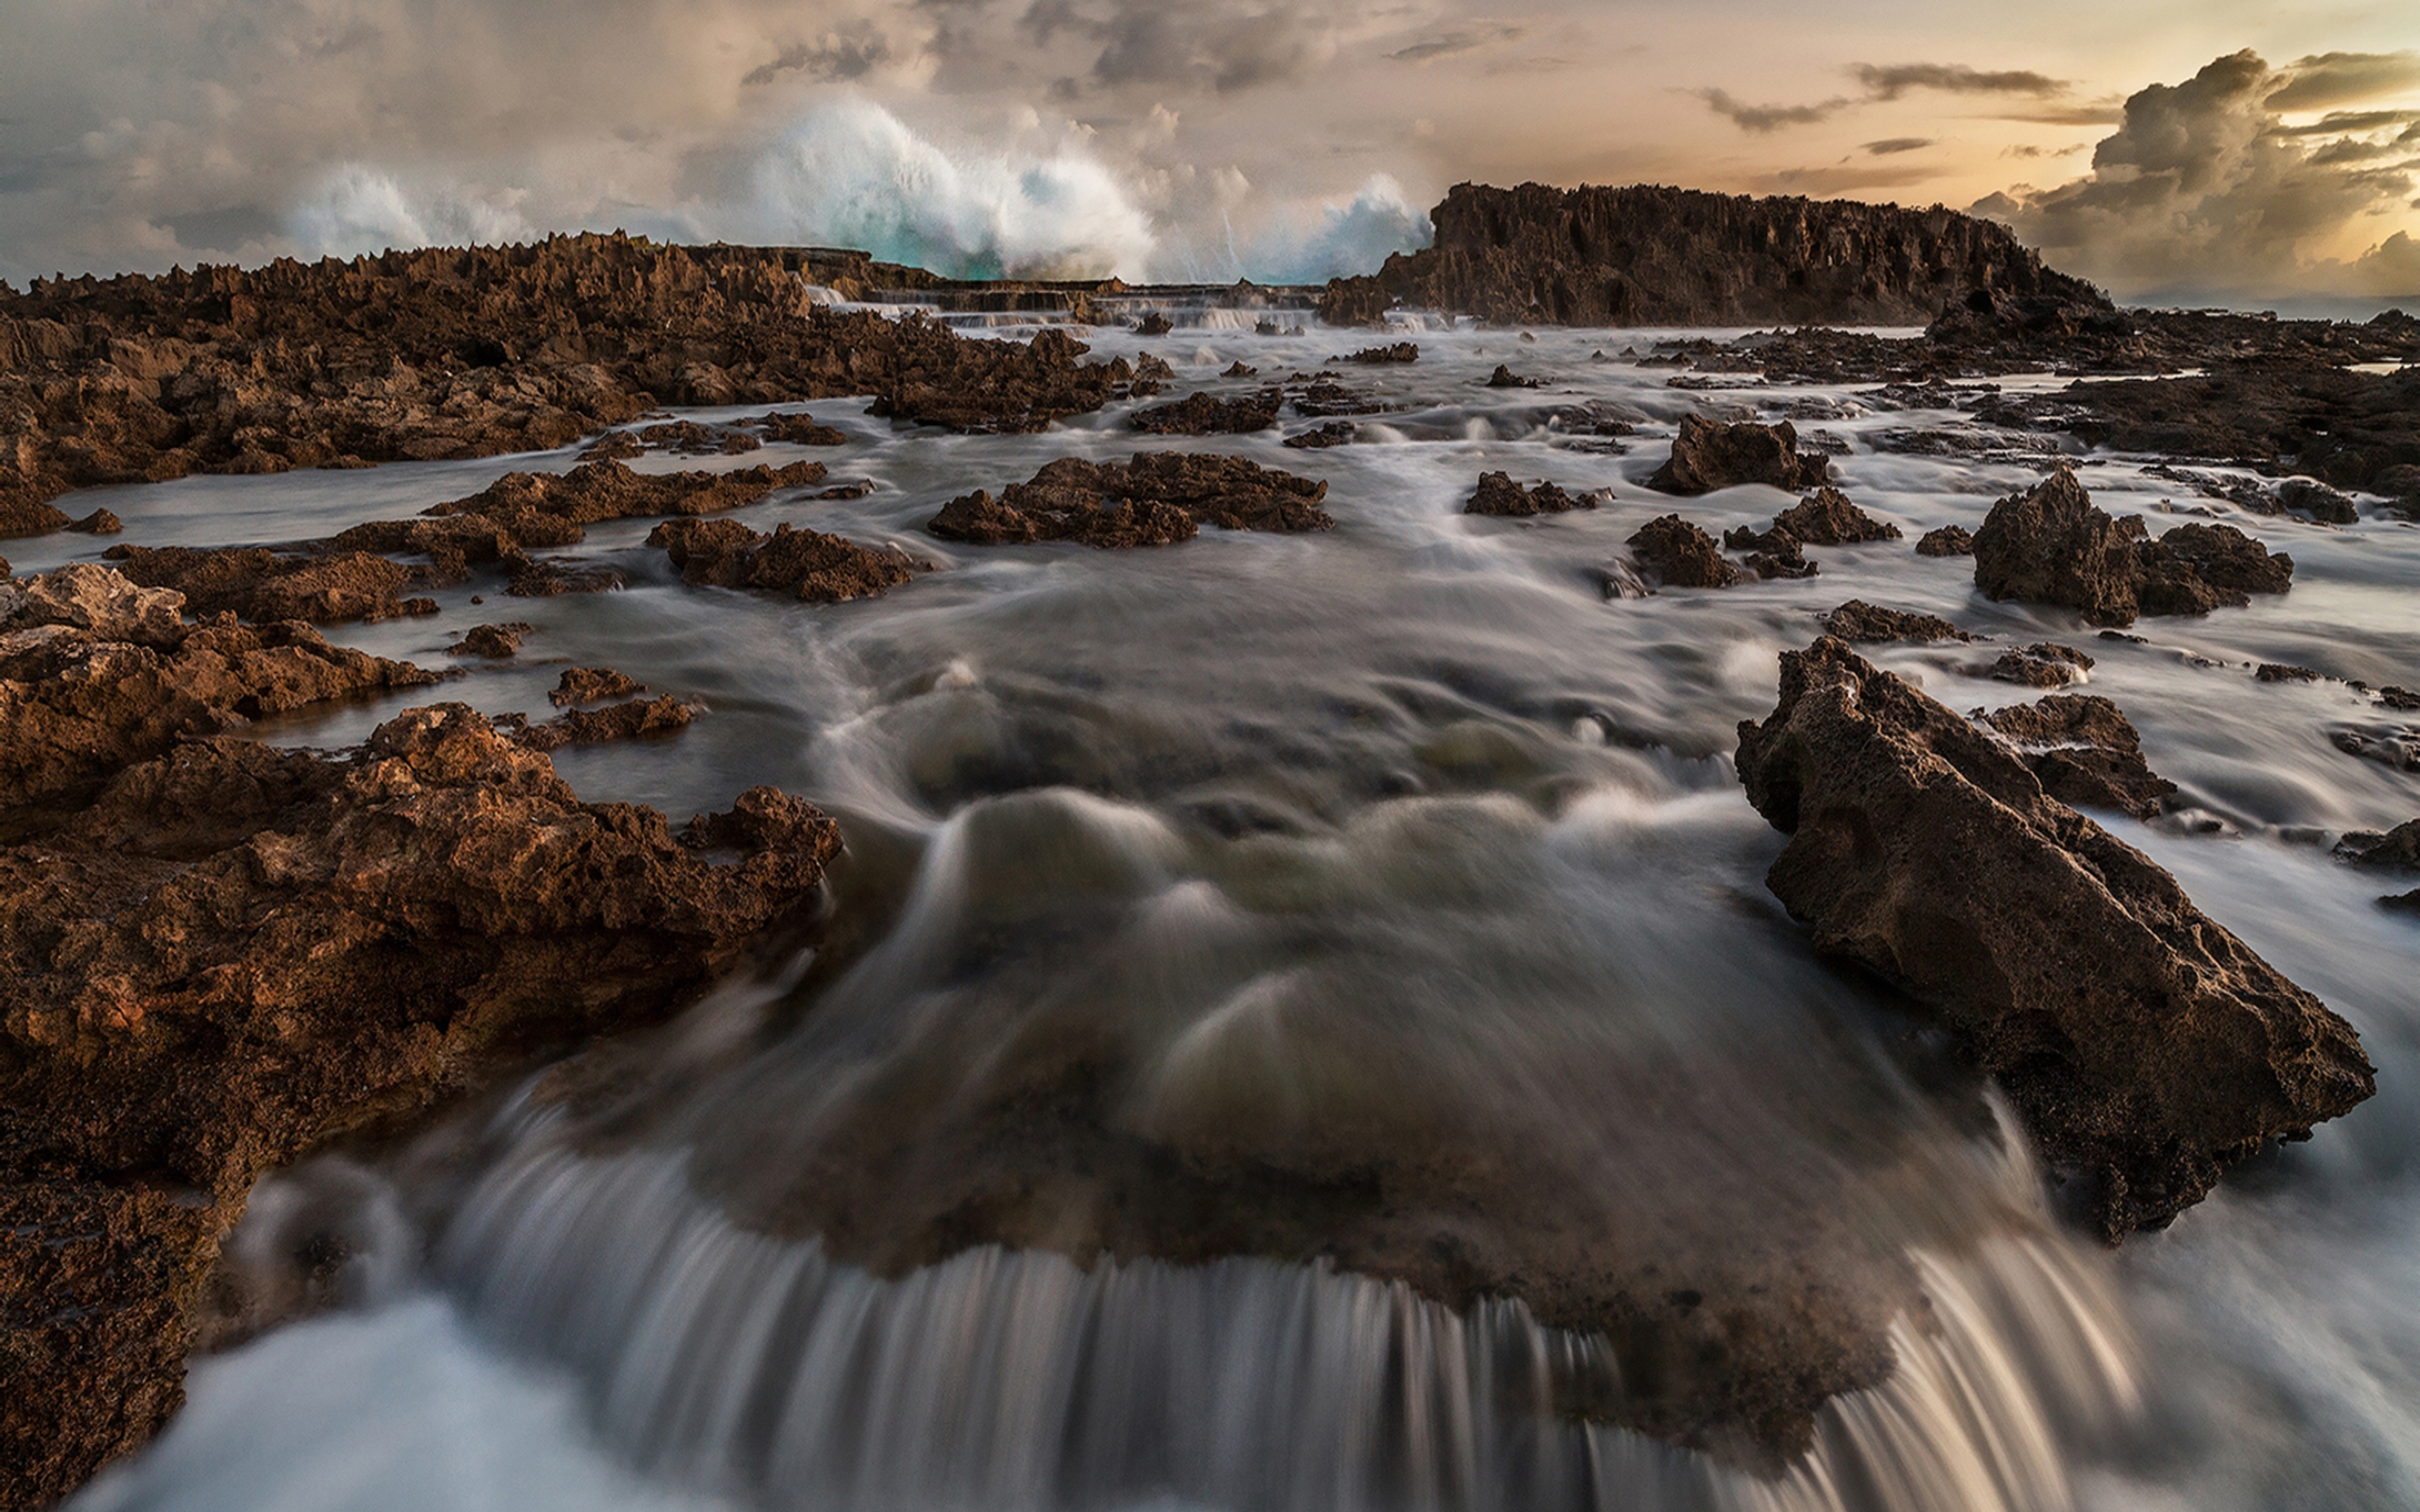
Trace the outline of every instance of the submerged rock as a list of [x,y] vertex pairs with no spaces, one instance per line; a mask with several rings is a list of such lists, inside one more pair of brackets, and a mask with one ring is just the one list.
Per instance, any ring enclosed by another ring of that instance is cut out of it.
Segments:
[[473,709],[449,705],[413,711],[383,725],[357,755],[337,760],[217,736],[124,770],[94,804],[36,838],[0,850],[0,880],[13,904],[0,919],[0,965],[11,986],[0,1024],[0,1291],[11,1300],[0,1334],[18,1390],[0,1415],[12,1505],[43,1505],[149,1437],[181,1401],[183,1362],[206,1273],[255,1176],[344,1132],[408,1113],[538,1045],[661,1020],[741,962],[761,934],[802,926],[838,839],[834,824],[804,802],[764,788],[742,799],[752,822],[716,833],[745,854],[723,866],[700,861],[652,809],[580,802],[543,757],[501,736]]
[[2142,753],[2139,735],[2114,702],[2099,696],[2061,694],[1975,717],[2011,740],[2048,795],[2072,806],[2117,809],[2141,820],[2156,816],[2177,791],[2177,785],[2151,771]]
[[1724,423],[1691,415],[1684,417],[1669,457],[1647,481],[1648,488],[1687,496],[1742,484],[1760,483],[1791,491],[1822,486],[1829,474],[1829,459],[1819,454],[1798,452],[1795,428],[1786,420],[1771,426],[1749,421]]
[[2095,665],[2094,658],[2075,648],[2048,642],[2006,650],[1981,674],[1992,679],[2035,688],[2054,688],[2083,680],[2083,675]]
[[1974,539],[1975,582],[1989,597],[2071,607],[2095,626],[2124,627],[2142,614],[2200,614],[2221,606],[2244,607],[2253,593],[2286,593],[2290,581],[2292,561],[2226,525],[2187,524],[2150,539],[2139,516],[2114,518],[2096,507],[2071,471],[2063,469],[2027,491],[1997,502]]
[[1741,570],[1723,557],[1715,540],[1700,527],[1674,513],[1652,520],[1627,539],[1626,544],[1648,576],[1664,587],[1724,588],[1740,580]]
[[2358,866],[2420,872],[2420,819],[2413,819],[2386,832],[2351,832],[2342,835],[2335,849],[2335,854]]
[[1330,421],[1309,430],[1287,437],[1281,444],[1289,449],[1321,449],[1351,443],[1357,433],[1357,428],[1353,422],[1345,421]]
[[2198,911],[2168,874],[2046,791],[2033,770],[1996,739],[1828,637],[1783,658],[1779,706],[1765,722],[1740,725],[1739,773],[1752,802],[1790,839],[1767,877],[1773,893],[1811,930],[1817,950],[1870,965],[1928,1005],[1981,1067],[2000,1079],[2053,1170],[2090,1179],[2095,1220],[2108,1237],[2166,1223],[2204,1195],[2225,1169],[2279,1138],[2298,1138],[2372,1095],[2376,1081],[2353,1028]]
[[1498,364],[1484,386],[1493,389],[1520,388],[1534,388],[1542,387],[1542,380],[1516,375],[1506,365]]
[[1973,641],[1975,637],[1943,617],[1887,609],[1859,600],[1850,600],[1830,612],[1824,623],[1827,634],[1849,643]]
[[1137,453],[1124,467],[1065,457],[1045,465],[1030,481],[1011,486],[996,499],[983,490],[953,500],[926,526],[936,537],[979,544],[1070,541],[1108,548],[1168,544],[1192,538],[1203,523],[1226,528],[1291,532],[1332,528],[1334,520],[1318,507],[1327,483],[1260,467],[1241,457],[1179,453]]
[[1561,513],[1582,508],[1595,509],[1599,500],[1588,494],[1573,496],[1550,481],[1542,481],[1526,489],[1502,472],[1482,472],[1476,490],[1462,511],[1468,514],[1511,517],[1527,517],[1546,513]]
[[765,415],[740,421],[738,424],[762,430],[767,440],[811,446],[838,446],[847,444],[847,435],[837,428],[817,422],[810,415],[800,413],[787,414],[769,413]]
[[894,549],[866,547],[841,538],[781,524],[770,537],[754,531],[737,521],[683,519],[666,522],[649,534],[647,544],[665,549],[687,583],[785,593],[802,600],[828,603],[875,596],[907,582],[925,565]]

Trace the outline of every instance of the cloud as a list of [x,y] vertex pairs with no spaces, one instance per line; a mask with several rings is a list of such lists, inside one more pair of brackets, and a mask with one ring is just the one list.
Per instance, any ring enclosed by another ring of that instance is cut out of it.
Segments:
[[2398,232],[2353,264],[2352,273],[2358,286],[2366,292],[2394,297],[2420,297],[2420,244],[2410,233]]
[[1419,63],[1516,41],[1526,34],[1524,28],[1516,25],[1495,23],[1483,26],[1451,31],[1426,38],[1386,55],[1392,60]]
[[2120,293],[2269,297],[2343,282],[2343,266],[2323,255],[2372,214],[2395,210],[2413,189],[2406,165],[2378,163],[2357,135],[2318,141],[2284,131],[2273,103],[2295,73],[2276,71],[2249,50],[2220,58],[2181,85],[2153,84],[2127,99],[2119,129],[2097,145],[2089,176],[2049,190],[2020,190],[1989,197],[1975,209],[2008,221],[2055,265],[2106,283]]
[[1886,156],[1919,150],[1935,145],[1935,140],[1930,138],[1898,137],[1878,140],[1862,144],[1862,150],[1873,156]]
[[1937,170],[1927,166],[1857,165],[1852,164],[1786,170],[1768,176],[1759,186],[1771,192],[1812,196],[1836,196],[1877,189],[1902,188],[1937,179]]
[[2281,112],[2302,112],[2420,90],[2420,53],[2374,54],[2334,52],[2298,59],[2277,74],[2280,81],[2264,99],[2269,109]]
[[1712,111],[1733,121],[1741,129],[1756,133],[1772,133],[1786,126],[1815,124],[1824,120],[1854,102],[1841,97],[1815,104],[1791,106],[1752,105],[1737,100],[1720,88],[1709,88],[1699,92],[1699,95]]
[[892,57],[889,39],[880,32],[860,26],[849,34],[826,33],[812,43],[800,43],[785,47],[774,60],[743,76],[742,86],[756,86],[774,82],[786,74],[795,73],[811,81],[825,82],[858,80]]
[[1858,63],[1850,69],[1873,100],[1897,100],[1913,88],[1964,94],[1985,94],[2048,96],[2065,93],[2071,87],[2068,81],[2030,71],[1980,71],[1962,64],[1912,63],[1884,66]]
[[1299,80],[1332,62],[1339,49],[1338,18],[1317,5],[1257,9],[1201,0],[1180,5],[1162,0],[1119,0],[1109,18],[1096,26],[1105,42],[1090,71],[1093,79],[1107,86],[1191,84],[1222,94]]

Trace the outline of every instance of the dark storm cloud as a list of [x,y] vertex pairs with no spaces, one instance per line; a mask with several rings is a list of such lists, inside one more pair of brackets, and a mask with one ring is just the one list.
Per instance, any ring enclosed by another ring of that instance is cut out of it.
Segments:
[[1872,156],[1887,156],[1919,150],[1935,145],[1935,138],[1897,137],[1878,140],[1862,144],[1862,150]]
[[1227,93],[1301,79],[1332,60],[1338,49],[1334,16],[1318,6],[1268,9],[1222,4],[1170,5],[1165,0],[1121,0],[1110,16],[1097,25],[1105,43],[1090,70],[1095,80],[1107,85],[1189,85]]
[[785,48],[776,59],[752,70],[742,78],[743,85],[755,86],[772,82],[788,73],[821,83],[860,79],[892,56],[889,39],[880,32],[862,28],[854,35],[828,34],[813,42],[796,43]]
[[2372,54],[2333,52],[2300,59],[2279,71],[2280,84],[2266,96],[2267,107],[2277,112],[2297,112],[2362,101],[2420,88],[2420,53]]
[[2031,71],[1980,71],[1965,65],[1920,62],[1893,65],[1858,64],[1850,71],[1875,100],[1896,100],[1911,90],[1920,89],[1964,94],[2020,94],[2047,96],[2066,93],[2070,82]]

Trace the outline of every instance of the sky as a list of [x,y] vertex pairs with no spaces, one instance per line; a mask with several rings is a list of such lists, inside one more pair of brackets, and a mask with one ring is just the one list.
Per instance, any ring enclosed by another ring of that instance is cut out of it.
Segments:
[[1946,205],[2003,218],[2054,264],[2137,301],[2247,303],[2420,297],[2420,4],[2213,0],[2034,0],[2024,6],[1903,0],[1625,0],[1497,7],[1468,0],[15,0],[0,68],[0,279],[136,270],[618,228],[668,239],[853,245],[945,271],[1198,281],[1325,279],[1424,242],[1426,212],[1454,182],[1637,183]]

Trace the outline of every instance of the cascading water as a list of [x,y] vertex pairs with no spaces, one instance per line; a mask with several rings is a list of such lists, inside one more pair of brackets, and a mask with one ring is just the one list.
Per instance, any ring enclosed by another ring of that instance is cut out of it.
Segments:
[[[1818,964],[1759,882],[1779,840],[1745,805],[1727,762],[1735,723],[1772,707],[1775,656],[1852,596],[2029,641],[2079,633],[2058,614],[1976,597],[1966,567],[1889,543],[1819,551],[1821,578],[1609,603],[1593,570],[1669,501],[1638,487],[1680,413],[1737,404],[1832,433],[1848,491],[1910,530],[1965,524],[2035,472],[2014,456],[1892,449],[1890,429],[1962,424],[1957,413],[1871,410],[1837,387],[1693,395],[1622,359],[1656,333],[1481,331],[1436,324],[1415,368],[1329,369],[1391,406],[1331,451],[1281,451],[1275,433],[1188,443],[1136,438],[1115,411],[1040,437],[896,436],[846,402],[814,405],[878,490],[855,502],[774,501],[752,514],[910,546],[946,568],[875,602],[821,609],[682,586],[631,522],[591,531],[629,592],[514,603],[538,627],[522,657],[448,690],[493,712],[541,706],[559,664],[612,665],[709,708],[678,743],[562,752],[558,765],[581,793],[694,813],[762,781],[804,792],[841,816],[851,845],[823,955],[719,991],[674,1026],[579,1058],[406,1148],[315,1160],[261,1187],[227,1263],[270,1276],[307,1242],[348,1255],[328,1312],[199,1363],[187,1409],[158,1445],[85,1493],[89,1508],[542,1506],[1052,1509],[1740,1508],[1742,1512],[2076,1512],[2407,1505],[2420,1488],[2411,1267],[2410,929],[2308,836],[2411,817],[2410,778],[2330,747],[2342,693],[2252,680],[2252,660],[2407,683],[2420,533],[2239,521],[2297,559],[2290,596],[2092,645],[2093,689],[2119,702],[2188,806],[2167,829],[2125,828],[2214,915],[2360,1024],[2382,1068],[2377,1101],[2114,1258],[2069,1237],[2013,1127],[1902,1004]],[[1173,444],[1233,452],[1328,480],[1335,533],[1299,540],[1219,534],[1154,553],[951,548],[919,530],[942,499],[1028,476],[1044,461]],[[451,498],[559,455],[130,489],[105,500],[147,544],[292,539]],[[1185,330],[1156,342],[1096,333],[1104,351],[1156,350],[1205,385],[1234,360],[1283,374],[1367,342],[1352,333],[1265,337],[1182,309]],[[1601,508],[1533,523],[1459,514],[1479,470],[1612,490]],[[1902,647],[1877,657],[1961,710],[2031,696],[1982,677],[1971,647]],[[354,644],[423,659],[483,615],[459,589],[440,620],[357,627]],[[2089,485],[2113,510],[2154,508],[2175,488],[2130,459],[2084,458]],[[280,739],[341,745],[394,712],[390,702],[271,729]],[[1741,489],[1682,507],[1708,528],[1764,522],[1782,497]],[[65,537],[25,543],[19,571],[97,547]],[[1551,382],[1541,391],[1481,387],[1497,362]]]

